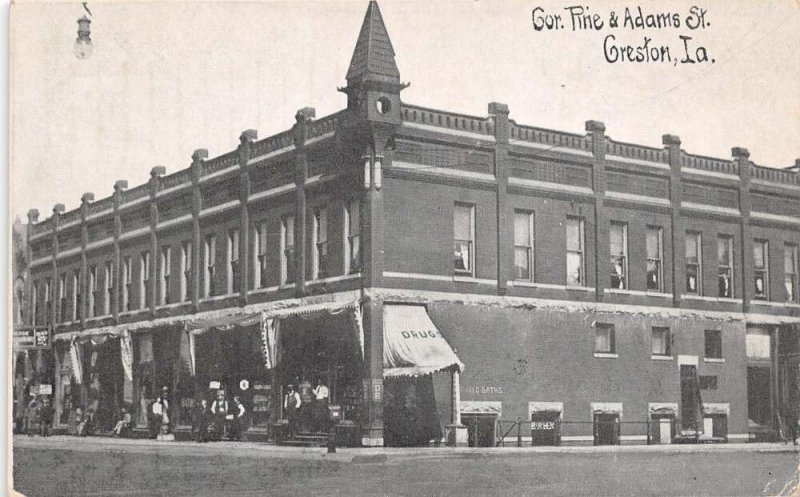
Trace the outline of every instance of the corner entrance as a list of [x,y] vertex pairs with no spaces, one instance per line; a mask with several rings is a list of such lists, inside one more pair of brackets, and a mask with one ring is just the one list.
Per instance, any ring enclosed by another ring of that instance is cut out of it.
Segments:
[[772,417],[771,388],[771,368],[766,366],[747,366],[747,373],[748,415],[749,423],[761,426],[770,426]]
[[594,413],[594,445],[619,445],[619,414],[615,413]]

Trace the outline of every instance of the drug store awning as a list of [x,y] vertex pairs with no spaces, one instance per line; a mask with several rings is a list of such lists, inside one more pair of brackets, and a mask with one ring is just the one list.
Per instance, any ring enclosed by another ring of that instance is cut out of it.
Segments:
[[383,311],[384,323],[384,344],[383,351],[384,377],[411,376],[418,376],[446,370],[456,369],[462,372],[464,365],[431,320],[424,306],[412,305],[384,305]]

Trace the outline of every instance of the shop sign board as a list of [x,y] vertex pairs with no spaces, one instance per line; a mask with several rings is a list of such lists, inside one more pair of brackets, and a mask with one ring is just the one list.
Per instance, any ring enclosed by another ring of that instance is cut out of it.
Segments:
[[51,331],[49,327],[37,328],[30,326],[19,326],[14,328],[14,347],[16,350],[37,349],[41,349],[50,348],[51,342]]
[[53,386],[50,384],[41,384],[39,385],[38,394],[41,395],[52,395],[53,390]]
[[22,350],[32,348],[34,345],[34,333],[33,328],[14,328],[14,348]]
[[44,328],[42,329],[35,329],[34,334],[34,348],[50,348],[50,328]]

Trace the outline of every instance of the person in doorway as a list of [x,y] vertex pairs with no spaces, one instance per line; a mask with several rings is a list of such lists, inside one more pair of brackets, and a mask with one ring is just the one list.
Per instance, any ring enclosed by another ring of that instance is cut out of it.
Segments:
[[223,439],[226,435],[226,422],[228,415],[228,403],[226,399],[224,390],[218,390],[216,394],[216,398],[212,404],[211,409],[213,418],[214,436],[214,440],[218,441]]
[[147,416],[148,432],[149,438],[153,439],[157,438],[159,430],[161,406],[157,403],[157,399],[153,399],[147,402]]
[[120,437],[128,437],[130,433],[131,421],[131,415],[125,407],[121,407],[121,418],[116,424],[113,431],[115,436]]
[[49,398],[45,396],[42,401],[40,418],[41,430],[41,437],[49,437],[51,434],[52,425],[54,420],[55,410]]
[[95,415],[94,410],[90,408],[86,410],[83,420],[79,426],[79,436],[89,436],[94,435],[95,427]]
[[193,431],[195,442],[204,443],[208,441],[208,426],[210,413],[206,399],[200,399],[195,405],[192,414],[192,433]]
[[170,420],[169,411],[168,388],[163,385],[161,394],[156,400],[154,406],[154,414],[157,414],[158,420],[158,428],[162,434],[166,434],[170,432]]
[[312,391],[315,400],[314,411],[314,419],[315,429],[318,431],[327,431],[329,394],[329,390],[326,385],[322,382],[322,378],[319,378],[316,385]]
[[68,428],[68,433],[74,435],[80,435],[80,432],[83,421],[83,409],[81,406],[77,406],[73,414],[72,419],[71,427]]
[[245,419],[246,409],[239,396],[234,396],[234,417],[231,423],[231,440],[241,440],[242,434],[245,429]]
[[40,418],[40,405],[35,394],[30,394],[31,398],[26,407],[25,418],[25,430],[28,436],[32,437],[37,429]]
[[287,393],[284,400],[284,407],[288,421],[289,436],[293,439],[296,433],[299,410],[302,404],[300,396],[295,390],[294,385],[290,384],[287,387]]

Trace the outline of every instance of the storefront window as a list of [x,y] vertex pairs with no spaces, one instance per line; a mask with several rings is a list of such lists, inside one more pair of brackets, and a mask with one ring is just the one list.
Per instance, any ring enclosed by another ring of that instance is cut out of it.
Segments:
[[230,330],[211,329],[195,337],[195,362],[196,374],[194,379],[195,399],[205,398],[211,403],[216,390],[211,388],[211,382],[219,382],[220,388],[225,391],[229,404],[233,405],[233,396],[240,396],[246,411],[247,423],[255,426],[268,424],[270,416],[270,399],[271,387],[265,367],[259,326],[235,327]]

